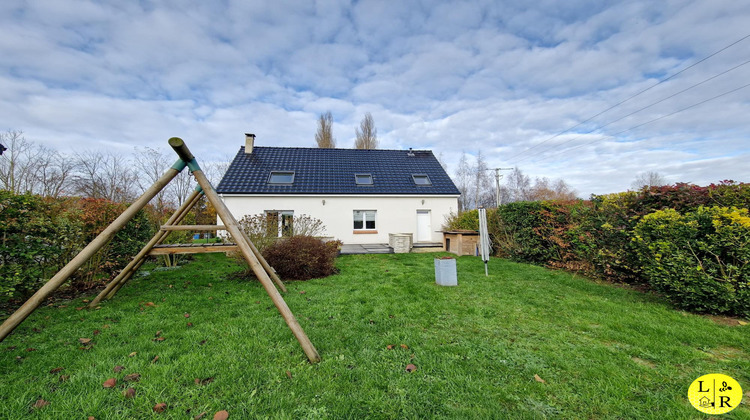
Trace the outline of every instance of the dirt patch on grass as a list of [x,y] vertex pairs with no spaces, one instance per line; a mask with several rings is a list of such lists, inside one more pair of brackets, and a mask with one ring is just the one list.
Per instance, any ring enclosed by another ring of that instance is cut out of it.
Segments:
[[737,348],[727,346],[717,347],[717,348],[708,350],[704,350],[704,352],[719,360],[733,360],[746,358],[750,358],[750,356],[742,350]]
[[636,363],[642,366],[644,366],[652,369],[656,369],[656,364],[650,361],[646,360],[636,357],[631,357],[632,360]]
[[739,318],[725,316],[715,315],[704,315],[709,319],[715,323],[720,325],[731,326],[745,326],[750,325],[750,322],[743,320]]

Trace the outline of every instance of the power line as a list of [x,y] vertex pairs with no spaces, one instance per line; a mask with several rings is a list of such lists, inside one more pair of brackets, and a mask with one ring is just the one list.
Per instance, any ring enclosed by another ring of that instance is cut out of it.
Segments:
[[661,84],[696,66],[748,38],[750,38],[750,33],[736,41],[707,56],[687,67],[661,80],[655,84],[619,102],[583,121],[565,130],[560,132],[549,138],[512,156],[508,159],[512,159],[538,147],[580,126],[613,109],[635,98]]
[[[582,134],[588,134],[604,128],[642,111],[665,101],[719,77],[743,66],[750,64],[750,60],[748,60],[727,70],[703,80],[680,91],[652,103],[612,121],[591,130]],[[517,161],[516,164],[538,155],[567,144],[584,136],[580,135],[573,138],[531,155],[525,157]]]
[[[607,136],[613,138],[621,134],[660,120],[674,115],[701,105],[711,101],[749,87],[750,87],[750,83],[733,89],[710,98],[691,105],[674,112],[667,114],[661,116],[643,123],[630,127],[626,129]],[[566,153],[602,140],[601,138],[561,151],[561,153]],[[529,158],[529,157],[522,159],[525,160]],[[530,157],[536,156],[535,154]],[[547,159],[545,157],[541,159]]]

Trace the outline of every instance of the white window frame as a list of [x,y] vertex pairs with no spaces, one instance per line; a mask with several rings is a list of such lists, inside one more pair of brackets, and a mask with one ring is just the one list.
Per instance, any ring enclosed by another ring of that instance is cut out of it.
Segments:
[[[377,229],[377,210],[353,210],[353,231],[372,231]],[[355,224],[357,220],[358,213],[362,215],[362,228],[357,228]],[[368,228],[367,226],[367,221],[372,221],[374,227]]]

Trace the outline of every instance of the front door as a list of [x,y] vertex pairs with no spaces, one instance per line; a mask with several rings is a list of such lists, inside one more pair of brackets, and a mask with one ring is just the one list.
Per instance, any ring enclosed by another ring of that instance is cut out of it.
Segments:
[[417,210],[417,235],[416,242],[429,242],[432,240],[431,217],[430,210]]

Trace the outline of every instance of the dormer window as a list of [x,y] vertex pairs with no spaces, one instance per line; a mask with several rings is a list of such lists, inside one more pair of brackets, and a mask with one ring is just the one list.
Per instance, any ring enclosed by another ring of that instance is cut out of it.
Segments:
[[418,186],[431,186],[432,184],[430,179],[428,175],[424,174],[413,174],[412,176],[414,183]]
[[356,185],[363,186],[372,186],[373,184],[373,179],[372,174],[355,174],[355,181]]
[[268,181],[268,184],[285,185],[289,185],[293,184],[295,172],[291,171],[271,171]]

